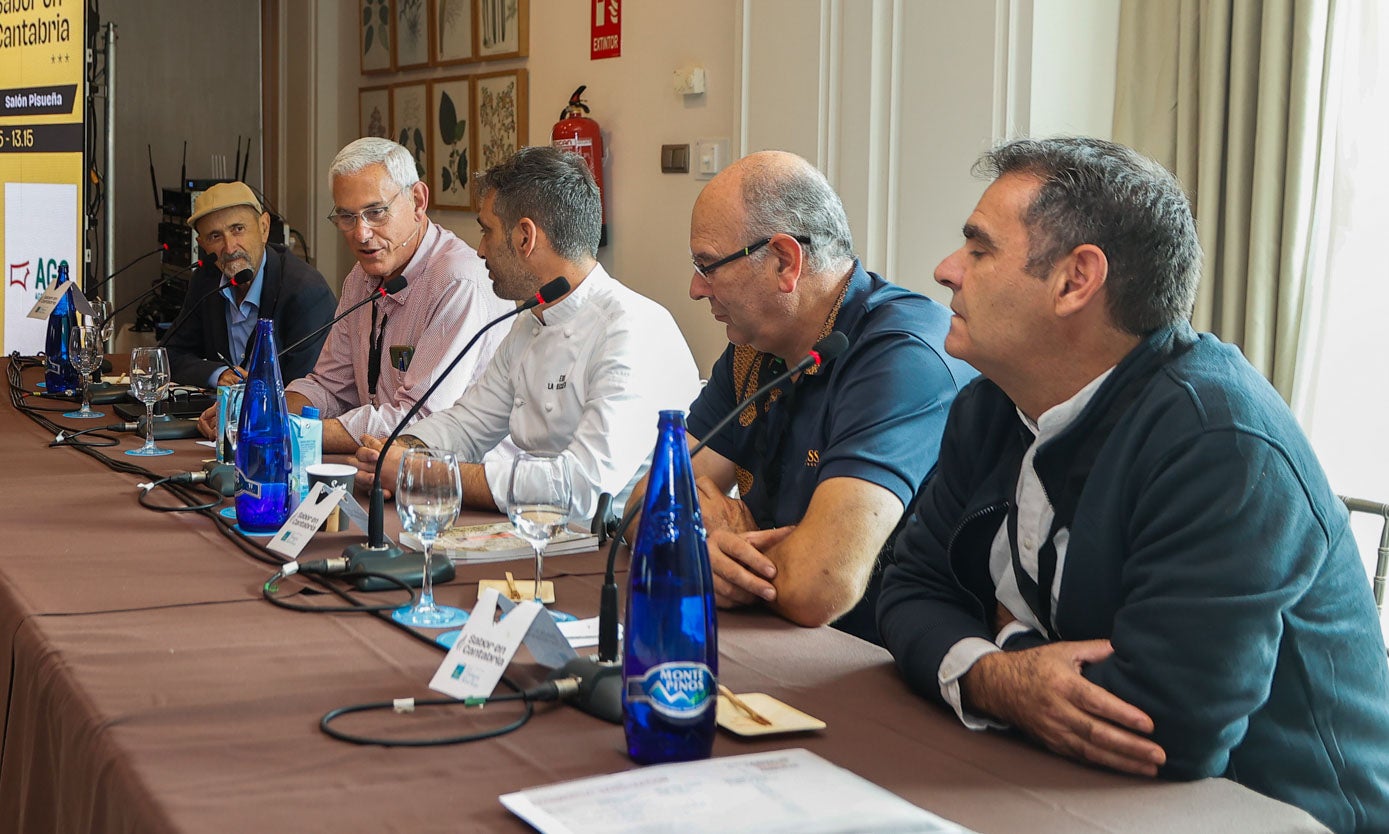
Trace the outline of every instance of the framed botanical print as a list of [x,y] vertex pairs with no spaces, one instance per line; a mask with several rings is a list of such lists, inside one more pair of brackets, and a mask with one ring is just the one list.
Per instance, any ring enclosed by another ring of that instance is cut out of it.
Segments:
[[391,89],[389,85],[361,88],[359,92],[359,137],[372,137],[391,138],[390,120],[391,116]]
[[359,0],[359,45],[360,67],[362,73],[388,72],[393,69],[392,30],[392,17],[390,0]]
[[471,185],[471,143],[473,132],[470,128],[471,119],[472,79],[461,76],[434,80],[429,83],[429,98],[433,125],[429,137],[430,176],[427,181],[431,191],[431,204],[440,208],[470,210],[474,208]]
[[440,65],[456,64],[477,60],[474,39],[474,0],[433,0],[433,63]]
[[484,170],[506,159],[527,142],[527,72],[523,69],[474,75],[474,119],[477,153],[476,170]]
[[477,55],[483,59],[490,59],[528,56],[529,0],[477,0],[477,14],[475,27],[477,34]]
[[399,70],[427,66],[429,62],[430,39],[429,30],[429,0],[395,0],[395,40],[395,68]]
[[425,136],[429,136],[428,103],[428,90],[425,82],[392,85],[391,89],[392,127],[391,138],[407,148],[415,160],[419,178],[428,182],[429,163]]

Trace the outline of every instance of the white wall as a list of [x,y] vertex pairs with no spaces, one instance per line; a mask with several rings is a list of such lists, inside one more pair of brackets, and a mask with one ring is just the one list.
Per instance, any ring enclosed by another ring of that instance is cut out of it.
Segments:
[[1029,132],[1033,136],[1076,134],[1110,138],[1112,134],[1120,3],[1113,0],[1033,0]]
[[742,0],[744,92],[739,120],[746,151],[778,146],[799,152],[819,165],[843,198],[863,265],[895,282],[944,301],[950,294],[932,281],[934,266],[960,243],[959,229],[986,185],[969,172],[978,155],[1003,137],[1067,132],[1110,135],[1119,4],[1110,0],[822,0],[817,5],[799,0]]

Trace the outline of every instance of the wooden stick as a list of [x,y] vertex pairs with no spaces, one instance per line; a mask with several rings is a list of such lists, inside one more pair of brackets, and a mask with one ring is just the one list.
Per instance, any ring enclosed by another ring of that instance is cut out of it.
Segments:
[[747,704],[724,685],[721,682],[718,686],[720,694],[727,698],[735,707],[746,715],[755,722],[763,726],[771,726],[772,722]]

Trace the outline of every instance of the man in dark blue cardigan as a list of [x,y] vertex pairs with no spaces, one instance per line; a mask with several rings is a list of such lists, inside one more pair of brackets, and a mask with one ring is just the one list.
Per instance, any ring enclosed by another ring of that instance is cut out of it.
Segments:
[[1084,138],[1014,141],[984,156],[980,168],[995,178],[964,227],[965,244],[937,267],[936,279],[954,293],[947,350],[984,374],[958,396],[947,423],[936,473],[916,504],[883,581],[878,628],[910,686],[948,705],[972,729],[1013,726],[1059,753],[1132,773],[1182,779],[1223,776],[1300,807],[1337,831],[1382,830],[1389,822],[1389,671],[1377,615],[1344,510],[1286,405],[1235,348],[1188,326],[1202,258],[1188,202],[1175,179],[1158,165],[1121,146]]

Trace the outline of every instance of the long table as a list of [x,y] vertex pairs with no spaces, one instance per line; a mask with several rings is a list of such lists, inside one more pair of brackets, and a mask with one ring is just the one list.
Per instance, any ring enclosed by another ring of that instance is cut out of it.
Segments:
[[[494,739],[459,746],[391,749],[341,743],[319,732],[319,718],[333,708],[361,702],[436,697],[426,686],[443,653],[373,615],[292,613],[262,601],[259,588],[272,569],[241,552],[203,516],[158,514],[137,505],[139,476],[114,472],[72,449],[48,448],[49,434],[8,404],[0,407],[5,452],[0,463],[0,651],[9,662],[0,664],[0,832],[524,831],[530,828],[501,808],[497,795],[523,788],[631,768],[620,729],[563,705],[541,704],[524,728]],[[714,756],[800,746],[942,816],[980,832],[1299,832],[1324,830],[1303,812],[1220,778],[1181,784],[1122,776],[1060,759],[1014,736],[971,732],[905,688],[885,651],[829,628],[801,629],[759,610],[720,613],[720,680],[736,691],[763,691],[828,722],[823,732],[751,741],[720,733]],[[460,734],[510,723],[520,714],[517,705],[372,714],[342,719],[345,730],[416,737]],[[595,613],[603,563],[598,553],[548,559],[560,607],[585,617]],[[439,601],[471,608],[481,578],[499,578],[505,564],[461,569],[457,580],[438,588]],[[211,450],[188,441],[168,441],[176,454],[141,464],[163,474],[195,468]],[[319,534],[304,558],[323,558],[362,537],[354,533]],[[521,655],[508,672],[521,685],[537,682],[546,671]],[[119,453],[138,444],[129,436],[107,453]],[[511,566],[524,577],[529,564]]]

